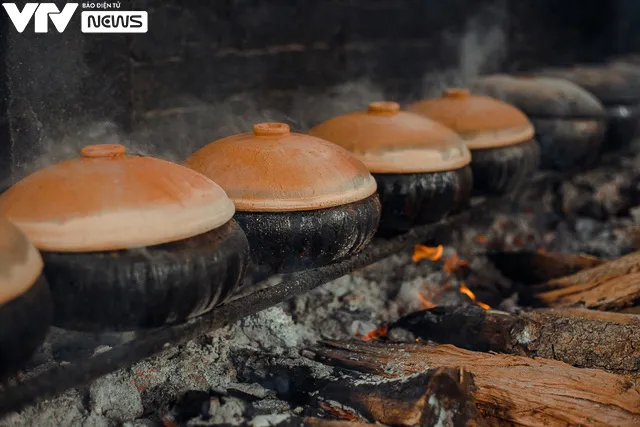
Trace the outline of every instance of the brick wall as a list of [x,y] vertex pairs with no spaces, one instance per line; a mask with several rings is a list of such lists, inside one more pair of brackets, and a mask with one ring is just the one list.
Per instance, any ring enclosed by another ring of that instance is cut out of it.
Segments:
[[626,27],[618,25],[633,3],[592,0],[556,2],[552,0],[310,0],[221,0],[189,3],[146,0],[133,2],[133,9],[149,11],[149,33],[144,35],[83,35],[79,30],[79,12],[63,34],[34,35],[30,27],[21,35],[4,22],[0,22],[0,39],[7,46],[0,60],[0,183],[9,183],[39,167],[74,154],[80,146],[97,141],[125,141],[132,149],[179,159],[214,138],[249,129],[253,121],[282,120],[301,130],[334,114],[364,106],[370,101],[383,98],[406,101],[437,92],[443,85],[458,84],[479,72],[528,67],[536,64],[598,59],[614,51],[634,26],[628,17]]

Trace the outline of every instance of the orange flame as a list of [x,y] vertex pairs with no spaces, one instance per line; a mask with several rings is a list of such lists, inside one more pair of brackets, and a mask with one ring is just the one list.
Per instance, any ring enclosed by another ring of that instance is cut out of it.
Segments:
[[446,259],[444,263],[443,268],[446,272],[450,273],[454,273],[459,270],[463,268],[468,267],[468,261],[459,258],[459,257],[456,253]]
[[464,282],[461,282],[459,288],[459,292],[469,297],[475,304],[484,309],[488,310],[492,308],[488,305],[479,301],[477,301],[475,294],[468,288]]
[[476,242],[483,244],[486,244],[488,241],[488,237],[487,239],[486,235],[480,234],[475,237]]
[[419,292],[416,292],[416,294],[421,303],[423,307],[423,309],[428,310],[436,307],[436,305],[423,295]]
[[438,245],[437,247],[429,247],[421,244],[417,244],[414,248],[414,252],[412,256],[412,261],[417,262],[423,259],[428,259],[431,261],[437,261],[442,257],[444,249],[442,245]]
[[356,334],[356,338],[359,338],[364,341],[371,341],[384,337],[386,337],[388,332],[388,327],[387,325],[383,325],[378,328],[372,331],[361,337],[360,333]]

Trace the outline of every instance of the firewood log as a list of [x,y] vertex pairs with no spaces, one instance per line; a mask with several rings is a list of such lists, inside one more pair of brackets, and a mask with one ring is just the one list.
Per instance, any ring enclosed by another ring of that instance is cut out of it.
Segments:
[[559,361],[510,355],[473,352],[448,345],[395,344],[371,342],[326,342],[314,348],[314,358],[327,364],[388,377],[404,377],[440,367],[462,367],[471,374],[475,387],[473,393],[479,410],[490,425],[549,426],[586,425],[593,426],[640,426],[640,386],[628,378],[599,370],[576,368]]
[[555,309],[539,309],[514,315],[494,310],[485,310],[475,306],[446,307],[445,306],[410,314],[388,327],[391,337],[396,329],[408,330],[416,337],[445,344],[452,344],[469,350],[501,352],[559,360],[575,366],[586,368],[598,368],[635,375],[640,369],[640,316],[575,308]]
[[358,421],[374,421],[396,426],[435,426],[439,419],[447,419],[457,426],[473,426],[486,425],[478,413],[470,391],[472,380],[461,370],[448,368],[437,370],[398,380],[382,381],[380,377],[370,380],[363,379],[357,380],[346,377],[341,380],[329,383],[314,394],[313,399],[316,405],[334,415]]
[[395,426],[436,426],[439,420],[448,425],[475,427],[487,425],[478,411],[472,393],[474,387],[472,379],[463,369],[447,368],[428,370],[409,377],[397,378],[353,372],[345,374],[337,370],[329,374],[326,369],[312,369],[294,359],[266,357],[258,354],[249,354],[238,374],[245,381],[256,382],[279,392],[279,397],[297,404],[313,412],[304,414],[329,419],[335,419],[365,423],[374,422]]

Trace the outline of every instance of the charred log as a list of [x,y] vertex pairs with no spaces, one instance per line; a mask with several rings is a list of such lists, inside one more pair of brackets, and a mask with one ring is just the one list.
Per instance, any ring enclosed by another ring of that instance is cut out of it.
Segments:
[[328,364],[389,377],[400,377],[421,373],[434,368],[463,366],[472,376],[475,386],[473,393],[478,409],[490,425],[555,426],[578,425],[603,426],[634,426],[640,424],[640,387],[628,378],[598,370],[576,368],[562,362],[544,359],[532,359],[520,356],[472,352],[449,345],[389,344],[370,342],[327,342],[315,348],[315,358]]
[[388,378],[378,375],[364,375],[356,372],[346,373],[321,367],[303,364],[296,360],[283,357],[274,358],[251,354],[241,356],[244,362],[238,373],[244,381],[256,383],[276,391],[279,397],[293,405],[306,408],[306,415],[317,415],[323,418],[360,422],[374,422],[396,426],[435,426],[439,420],[447,420],[445,425],[468,426],[487,425],[479,414],[471,393],[474,388],[473,380],[464,370],[456,368],[433,369],[403,378]]
[[451,344],[473,351],[491,351],[554,359],[582,368],[599,368],[622,373],[636,374],[640,369],[640,316],[583,309],[541,309],[515,315],[493,310],[488,311],[475,306],[460,306],[456,307],[440,307],[410,314],[391,325],[389,333],[393,336],[395,328],[409,331],[416,337],[445,344]]
[[476,409],[475,402],[470,393],[473,384],[471,378],[461,370],[448,368],[422,374],[398,380],[380,382],[374,381],[367,383],[361,381],[343,380],[330,383],[319,391],[314,397],[315,404],[332,414],[350,414],[353,420],[364,421],[372,421],[397,426],[435,426],[440,418],[449,420],[451,424],[457,426],[486,425]]

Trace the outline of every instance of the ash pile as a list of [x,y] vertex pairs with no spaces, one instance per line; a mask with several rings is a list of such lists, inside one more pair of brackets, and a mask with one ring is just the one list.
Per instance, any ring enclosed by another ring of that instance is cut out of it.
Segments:
[[[556,289],[541,291],[537,298],[529,284],[593,268],[637,250],[640,219],[640,156],[615,154],[604,159],[598,168],[540,188],[533,187],[506,204],[493,217],[461,228],[438,242],[426,242],[359,271],[180,346],[167,348],[162,354],[103,377],[86,386],[3,417],[1,426],[198,426],[231,425],[265,426],[382,424],[387,425],[460,425],[506,423],[559,425],[578,421],[582,406],[568,407],[580,399],[597,409],[586,414],[595,425],[605,425],[607,420],[628,426],[639,418],[637,399],[625,392],[625,378],[637,377],[637,354],[606,356],[607,348],[600,349],[602,358],[593,357],[593,351],[558,335],[597,333],[581,324],[581,316],[557,315],[564,310],[601,309],[605,299],[612,317],[607,322],[627,324],[614,316],[632,316],[639,297],[625,286],[624,295],[582,296],[580,305],[570,298],[576,293],[559,294]],[[34,359],[34,365],[68,364],[93,352],[100,352],[131,337],[117,335],[88,339],[86,349],[73,348],[62,332],[53,334]],[[530,405],[544,404],[545,392],[528,389],[535,397],[526,396],[526,389],[584,374],[584,387],[539,411]],[[546,331],[537,315],[559,327],[544,316],[559,316],[563,326],[553,332]],[[516,374],[523,383],[519,386],[496,381]],[[524,309],[542,305],[551,311],[537,313]],[[625,328],[620,332],[626,340],[639,339]],[[514,251],[530,255],[522,259],[507,256]],[[599,392],[584,390],[596,381]],[[512,372],[525,364],[530,371]],[[544,362],[526,356],[548,357]],[[605,410],[609,398],[617,402]],[[492,380],[498,391],[486,386]],[[602,344],[615,349],[616,342]],[[549,345],[556,353],[547,354]]]

